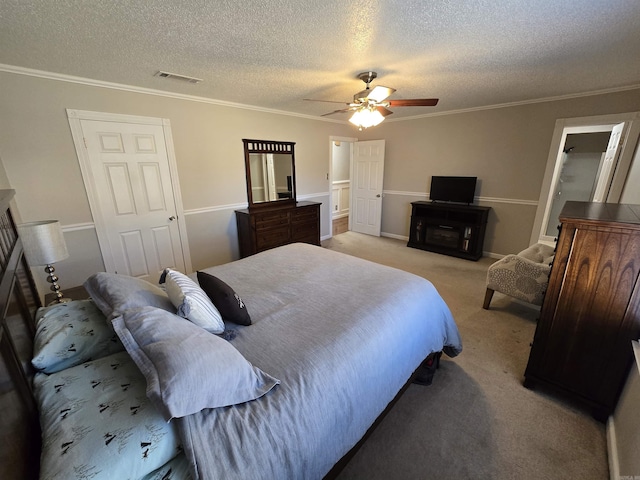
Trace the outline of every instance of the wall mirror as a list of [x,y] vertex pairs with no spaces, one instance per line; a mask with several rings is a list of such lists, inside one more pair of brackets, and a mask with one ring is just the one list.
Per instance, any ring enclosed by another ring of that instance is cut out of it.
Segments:
[[248,204],[249,208],[255,208],[289,204],[296,204],[294,142],[287,142],[243,139],[244,146]]

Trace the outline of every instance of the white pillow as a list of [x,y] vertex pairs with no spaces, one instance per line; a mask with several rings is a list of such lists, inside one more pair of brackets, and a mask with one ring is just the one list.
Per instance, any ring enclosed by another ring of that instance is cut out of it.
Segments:
[[173,304],[177,309],[177,314],[187,319],[211,333],[216,334],[224,333],[225,326],[221,315],[205,292],[201,289],[199,285],[185,275],[177,271],[170,269],[166,269],[161,278],[160,283],[165,282],[166,293]]

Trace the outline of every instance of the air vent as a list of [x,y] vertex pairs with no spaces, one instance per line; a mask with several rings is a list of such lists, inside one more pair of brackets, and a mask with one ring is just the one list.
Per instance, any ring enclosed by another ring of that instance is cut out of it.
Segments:
[[159,71],[154,75],[163,78],[169,78],[188,82],[189,83],[198,83],[203,80],[193,77],[162,71]]

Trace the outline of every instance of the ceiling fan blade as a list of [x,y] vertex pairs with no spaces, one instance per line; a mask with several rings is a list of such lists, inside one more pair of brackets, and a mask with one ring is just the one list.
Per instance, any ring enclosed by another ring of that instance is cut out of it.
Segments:
[[304,101],[324,102],[331,103],[338,103],[348,105],[350,104],[348,102],[340,101],[323,100],[315,99],[311,99],[305,98]]
[[379,112],[385,117],[393,113],[392,111],[383,106],[380,106],[376,107],[376,108],[378,112]]
[[399,99],[395,100],[389,100],[388,102],[390,107],[414,106],[436,106],[439,100],[440,99]]
[[336,110],[322,115],[320,116],[327,116],[332,115],[338,113],[344,113],[352,110],[351,108],[347,108],[347,109]]
[[395,92],[396,90],[392,88],[378,85],[371,90],[367,96],[368,99],[372,100],[377,103],[381,102],[391,95],[391,94]]

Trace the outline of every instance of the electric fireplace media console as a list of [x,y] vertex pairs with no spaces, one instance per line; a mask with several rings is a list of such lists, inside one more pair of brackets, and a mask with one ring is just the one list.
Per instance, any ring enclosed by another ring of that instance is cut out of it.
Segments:
[[409,244],[407,246],[471,260],[477,260],[482,257],[484,239],[490,207],[431,202],[427,201],[411,202],[412,208]]

